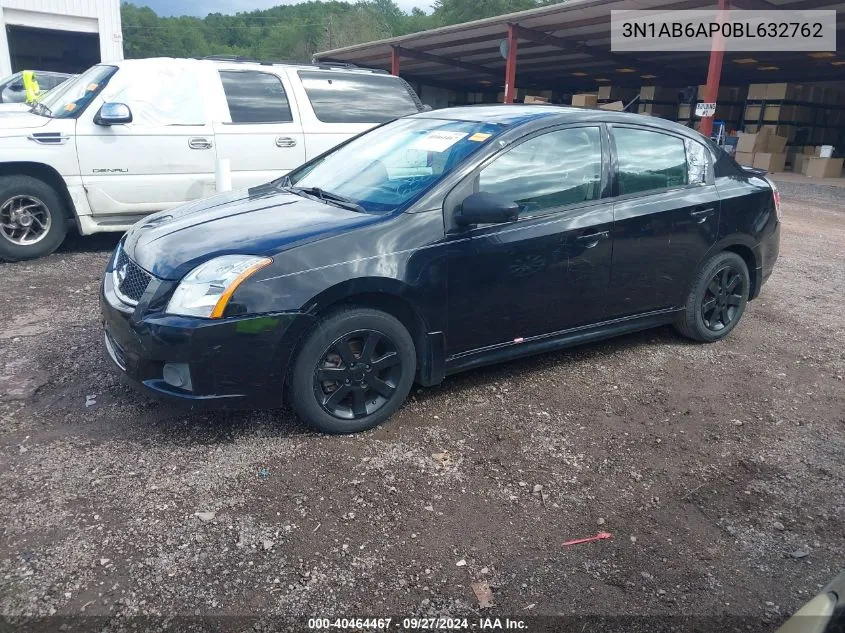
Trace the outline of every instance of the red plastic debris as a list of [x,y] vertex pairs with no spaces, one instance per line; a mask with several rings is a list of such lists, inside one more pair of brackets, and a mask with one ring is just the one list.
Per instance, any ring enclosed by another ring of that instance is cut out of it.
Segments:
[[595,536],[567,541],[563,543],[564,546],[568,546],[585,543],[612,538],[612,534],[607,532],[600,532]]

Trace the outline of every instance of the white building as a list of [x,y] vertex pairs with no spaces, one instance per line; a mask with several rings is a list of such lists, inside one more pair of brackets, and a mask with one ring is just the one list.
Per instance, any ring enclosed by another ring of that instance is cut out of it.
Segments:
[[123,48],[120,13],[120,0],[0,0],[0,78],[21,70],[49,70],[72,73],[79,73],[95,63],[123,59]]

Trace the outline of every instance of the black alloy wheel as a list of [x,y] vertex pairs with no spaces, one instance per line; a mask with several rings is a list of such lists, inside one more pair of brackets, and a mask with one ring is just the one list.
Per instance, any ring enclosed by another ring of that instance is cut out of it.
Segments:
[[332,416],[342,419],[360,419],[372,414],[387,404],[395,394],[402,377],[402,367],[400,355],[395,344],[383,332],[367,329],[354,331],[335,340],[324,353],[314,370],[314,392],[322,408]]
[[288,372],[286,395],[294,411],[300,419],[319,431],[336,434],[354,433],[372,428],[387,420],[402,404],[410,391],[416,374],[417,353],[413,338],[406,327],[395,317],[381,310],[346,305],[321,317],[305,337]]
[[745,311],[751,288],[749,271],[744,259],[736,252],[723,251],[712,256],[700,267],[689,291],[683,309],[675,318],[675,327],[684,336],[702,342],[714,342],[727,336],[739,322]]
[[716,272],[710,279],[701,302],[701,316],[706,327],[713,332],[718,332],[730,326],[739,313],[747,293],[742,274],[731,265],[727,264]]

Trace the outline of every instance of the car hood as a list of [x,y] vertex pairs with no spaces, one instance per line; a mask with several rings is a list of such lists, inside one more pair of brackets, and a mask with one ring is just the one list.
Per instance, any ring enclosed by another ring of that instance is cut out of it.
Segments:
[[0,133],[9,131],[31,129],[39,128],[45,126],[51,119],[47,117],[36,115],[28,111],[23,111],[12,109],[2,109],[0,112]]
[[355,212],[279,190],[271,186],[229,192],[153,214],[135,224],[126,235],[124,250],[130,258],[147,271],[162,279],[179,279],[196,266],[214,257],[229,254],[272,256],[292,247],[357,227],[383,221],[384,216]]

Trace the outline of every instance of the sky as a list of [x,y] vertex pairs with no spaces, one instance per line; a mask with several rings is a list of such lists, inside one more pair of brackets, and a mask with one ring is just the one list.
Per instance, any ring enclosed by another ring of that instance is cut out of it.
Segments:
[[[149,6],[160,16],[171,16],[188,15],[202,17],[208,14],[217,12],[227,14],[268,8],[282,4],[297,4],[296,0],[131,0],[138,6]],[[406,11],[410,11],[413,7],[418,6],[427,12],[430,11],[431,0],[396,0],[399,7]]]

